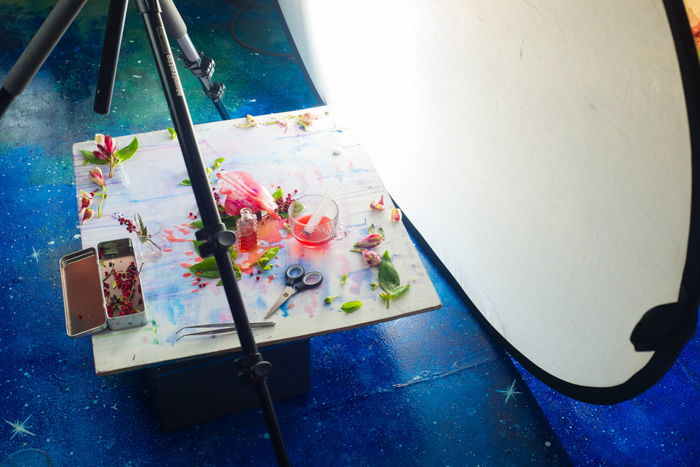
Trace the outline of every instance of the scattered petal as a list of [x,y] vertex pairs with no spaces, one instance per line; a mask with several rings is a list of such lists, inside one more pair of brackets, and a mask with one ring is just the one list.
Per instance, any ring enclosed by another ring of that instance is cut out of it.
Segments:
[[103,174],[100,168],[98,167],[88,172],[88,178],[94,183],[100,187],[104,189],[105,187],[105,182]]
[[237,127],[242,128],[247,128],[256,127],[259,125],[253,116],[249,115],[246,115],[246,123],[236,124]]
[[384,238],[383,234],[377,233],[372,233],[367,236],[353,245],[354,248],[372,248],[377,246],[383,242]]
[[80,220],[81,224],[83,224],[94,216],[94,211],[87,207],[82,209],[79,212]]
[[341,307],[341,310],[345,312],[346,313],[351,313],[361,308],[362,306],[362,302],[360,301],[350,301],[352,302],[348,302],[344,303]]
[[385,207],[384,202],[384,197],[383,194],[378,202],[372,201],[369,206],[371,209],[376,210],[380,210],[378,211],[384,210]]
[[365,261],[369,266],[374,267],[378,266],[380,264],[382,257],[377,253],[373,251],[366,249],[359,249],[361,250],[354,249],[353,251],[361,253]]

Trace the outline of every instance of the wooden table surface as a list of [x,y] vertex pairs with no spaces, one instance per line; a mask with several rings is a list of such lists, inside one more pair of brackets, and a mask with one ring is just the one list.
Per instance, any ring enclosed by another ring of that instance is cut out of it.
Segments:
[[[318,117],[306,132],[290,118],[287,129],[272,123],[273,116],[255,117],[260,126],[248,128],[237,127],[245,120],[224,121],[195,126],[201,152],[208,167],[218,158],[225,157],[221,170],[248,172],[272,193],[279,185],[285,193],[298,189],[299,195],[323,193],[330,185],[335,187],[334,198],[340,208],[340,219],[348,235],[320,249],[306,249],[282,228],[282,223],[267,222],[261,227],[271,234],[269,246],[280,246],[280,252],[271,263],[272,270],[244,274],[239,283],[250,321],[259,321],[284,288],[284,271],[289,264],[300,263],[308,270],[319,270],[324,276],[322,286],[296,294],[271,318],[277,324],[273,327],[254,329],[256,341],[261,346],[343,330],[439,308],[440,300],[403,225],[390,221],[391,201],[357,134],[342,125],[329,108],[322,107],[290,113],[297,116],[308,111]],[[116,138],[119,147],[127,145],[135,135],[139,138],[140,148],[134,157],[116,169],[114,178],[108,181],[102,217],[89,220],[81,228],[82,246],[86,248],[106,240],[126,237],[129,233],[115,220],[118,215],[132,217],[138,212],[163,250],[161,258],[149,259],[145,254],[142,280],[149,322],[142,327],[119,331],[104,331],[92,336],[96,374],[109,374],[175,360],[240,350],[237,334],[185,338],[175,343],[177,329],[189,325],[232,321],[222,287],[216,286],[217,279],[207,280],[204,288],[194,285],[186,267],[198,261],[192,243],[194,234],[189,213],[197,213],[191,188],[178,183],[187,176],[177,141],[164,130]],[[402,282],[411,284],[410,291],[387,307],[379,297],[380,289],[372,290],[370,283],[377,281],[377,269],[367,265],[360,254],[349,251],[353,243],[364,237],[371,223],[385,230],[385,241],[374,249],[380,254],[388,250]],[[80,149],[92,150],[96,145],[92,141],[74,144],[73,150],[77,194],[95,189],[87,174],[94,165],[83,166]],[[339,310],[342,303],[355,300],[362,301],[363,307],[351,314]],[[385,197],[385,211],[375,211],[368,207],[381,196]],[[339,296],[330,306],[324,303],[325,296]],[[241,253],[235,263],[245,263],[246,253]],[[341,278],[345,273],[348,281],[342,286]]]

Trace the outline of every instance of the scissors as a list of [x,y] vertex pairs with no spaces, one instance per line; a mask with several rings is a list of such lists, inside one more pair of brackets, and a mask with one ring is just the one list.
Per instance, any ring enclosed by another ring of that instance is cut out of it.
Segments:
[[293,264],[287,268],[285,273],[286,285],[283,292],[264,317],[264,319],[270,318],[277,310],[284,303],[293,295],[300,291],[316,287],[321,284],[323,278],[322,274],[317,271],[305,273],[304,267],[298,264]]

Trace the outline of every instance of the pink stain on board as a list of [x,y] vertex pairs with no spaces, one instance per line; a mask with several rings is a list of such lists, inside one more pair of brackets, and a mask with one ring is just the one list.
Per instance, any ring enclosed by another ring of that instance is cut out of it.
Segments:
[[173,233],[173,230],[169,229],[163,229],[166,235],[166,239],[171,243],[182,242],[188,242],[191,240],[176,237]]
[[304,310],[310,318],[313,318],[314,316],[314,310],[315,308],[313,304],[307,304],[304,308]]

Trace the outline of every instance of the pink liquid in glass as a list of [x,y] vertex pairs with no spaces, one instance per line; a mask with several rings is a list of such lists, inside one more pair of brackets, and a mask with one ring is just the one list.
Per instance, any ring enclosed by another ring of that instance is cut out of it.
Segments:
[[308,247],[318,247],[327,244],[334,236],[334,228],[332,220],[324,215],[311,233],[306,232],[303,230],[311,217],[311,214],[296,218],[293,230],[294,237],[301,243]]

